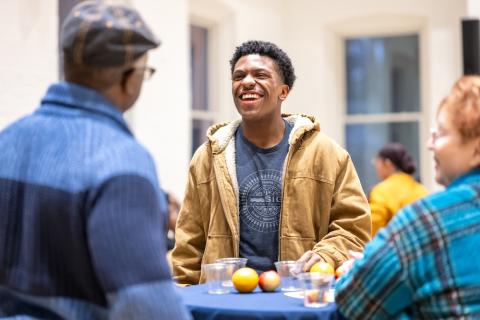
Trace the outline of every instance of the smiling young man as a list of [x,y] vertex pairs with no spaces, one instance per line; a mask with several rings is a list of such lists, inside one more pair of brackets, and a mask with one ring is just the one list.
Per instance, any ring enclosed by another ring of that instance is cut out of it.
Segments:
[[300,115],[286,115],[281,113],[281,105],[288,96],[295,80],[294,68],[287,54],[271,42],[249,41],[236,48],[231,61],[232,87],[232,96],[241,119],[225,124],[214,125],[207,131],[208,141],[199,148],[192,159],[184,202],[177,221],[176,242],[172,257],[175,277],[178,282],[184,284],[196,284],[204,280],[201,270],[201,264],[214,262],[218,257],[248,257],[247,265],[259,271],[274,269],[274,262],[280,260],[302,260],[306,262],[305,269],[309,269],[316,261],[326,261],[335,267],[348,259],[348,250],[362,250],[364,243],[369,240],[371,223],[368,204],[348,153],[321,132],[319,123],[312,117]]

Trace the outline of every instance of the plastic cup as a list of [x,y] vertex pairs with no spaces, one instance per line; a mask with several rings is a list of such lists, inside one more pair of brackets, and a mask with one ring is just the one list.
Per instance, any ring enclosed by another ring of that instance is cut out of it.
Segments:
[[218,263],[223,263],[227,265],[228,280],[221,284],[224,286],[229,287],[233,287],[233,284],[231,280],[233,273],[237,270],[246,266],[247,258],[237,258],[234,257],[230,258],[220,258],[215,261]]
[[281,291],[296,291],[303,290],[297,278],[297,275],[303,272],[304,262],[293,261],[281,261],[275,262],[275,266],[277,270],[277,272],[281,278]]
[[228,265],[223,263],[212,263],[210,264],[206,264],[202,265],[202,270],[205,275],[205,279],[208,286],[208,294],[225,294],[230,292],[229,288],[222,284],[230,279],[228,271]]
[[334,276],[329,274],[324,274],[316,272],[308,273],[302,273],[297,276],[303,288],[304,302],[305,307],[315,308],[319,308],[327,305],[329,301],[329,296],[330,292],[331,284],[333,280]]

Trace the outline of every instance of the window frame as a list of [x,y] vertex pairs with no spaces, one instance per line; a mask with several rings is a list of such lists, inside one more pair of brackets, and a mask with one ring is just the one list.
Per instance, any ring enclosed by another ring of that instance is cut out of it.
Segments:
[[[211,27],[192,18],[189,22],[189,28],[194,27],[205,29],[207,33],[206,42],[206,59],[207,63],[205,79],[207,83],[205,95],[206,95],[206,105],[199,109],[194,109],[194,96],[193,83],[194,79],[191,78],[191,91],[190,112],[191,134],[192,139],[191,144],[192,155],[199,146],[194,146],[193,144],[195,140],[193,137],[194,131],[193,125],[194,121],[208,121],[212,124],[217,122],[217,115],[215,104],[212,103],[212,98],[213,94],[211,89],[212,85],[212,65],[211,42],[213,41],[211,33]],[[189,44],[190,52],[192,52],[192,34],[190,31]],[[197,137],[199,141],[205,140],[205,136],[201,137]],[[193,76],[193,70],[190,68],[190,77]],[[190,54],[189,58],[191,62],[193,57]],[[190,64],[191,68],[192,64]]]
[[[435,188],[432,159],[426,145],[429,134],[430,124],[435,116],[430,107],[431,101],[429,93],[431,84],[428,77],[428,60],[429,37],[426,18],[417,15],[399,14],[374,14],[367,16],[352,17],[347,20],[339,19],[330,23],[327,41],[328,54],[332,56],[336,74],[333,80],[333,87],[336,88],[331,100],[340,107],[335,113],[342,121],[342,128],[339,132],[339,141],[342,145],[346,146],[346,126],[355,123],[374,123],[386,120],[394,122],[401,122],[413,120],[418,121],[419,127],[419,141],[420,146],[419,155],[420,159],[417,168],[419,174],[422,178],[422,183],[431,189]],[[346,60],[346,40],[351,38],[400,36],[407,34],[418,34],[420,92],[420,108],[419,112],[408,112],[393,114],[387,118],[382,115],[373,114],[365,115],[347,115]]]
[[[225,122],[234,119],[236,114],[236,109],[232,107],[231,82],[230,68],[228,62],[231,57],[232,51],[235,45],[234,38],[234,27],[233,12],[230,6],[217,1],[207,0],[200,2],[196,0],[188,0],[189,16],[187,22],[187,26],[194,25],[208,29],[208,83],[208,94],[209,110],[193,110],[193,102],[190,103],[190,115],[189,120],[192,125],[194,120],[209,120],[213,123]],[[193,140],[190,142],[192,150]],[[193,135],[193,126],[190,131]]]

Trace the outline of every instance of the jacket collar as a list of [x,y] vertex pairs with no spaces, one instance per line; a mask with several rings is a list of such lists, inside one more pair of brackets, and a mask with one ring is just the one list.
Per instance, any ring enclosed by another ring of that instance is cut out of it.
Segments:
[[[237,129],[240,125],[242,120],[240,118],[229,123],[222,123],[211,126],[207,131],[207,137],[211,143],[213,152],[216,153],[222,152],[227,146],[230,141],[234,136]],[[282,114],[282,116],[285,120],[293,125],[293,127],[289,137],[289,145],[293,145],[308,132],[313,130],[320,131],[320,124],[316,121],[314,117],[302,114]]]
[[50,86],[47,91],[41,102],[40,112],[45,111],[49,108],[59,108],[76,109],[85,112],[94,114],[105,117],[111,120],[129,134],[132,135],[132,134],[119,109],[114,105],[104,96],[92,89],[83,86],[68,82],[59,82]]

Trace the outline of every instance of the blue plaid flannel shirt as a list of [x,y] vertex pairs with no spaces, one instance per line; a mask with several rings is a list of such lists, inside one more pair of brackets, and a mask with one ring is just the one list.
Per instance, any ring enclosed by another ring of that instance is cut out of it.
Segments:
[[474,170],[452,182],[444,191],[428,196],[401,210],[383,230],[366,246],[364,258],[356,262],[352,270],[338,281],[336,287],[336,302],[342,314],[351,319],[393,319],[398,318],[461,319],[480,319],[480,170]]

